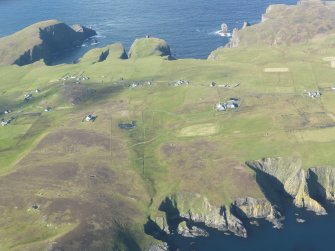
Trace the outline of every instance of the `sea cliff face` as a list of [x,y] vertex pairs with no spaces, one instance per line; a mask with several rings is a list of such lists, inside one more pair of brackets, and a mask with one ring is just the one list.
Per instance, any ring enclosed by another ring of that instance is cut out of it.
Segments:
[[321,167],[317,168],[311,168],[307,170],[303,169],[302,166],[301,160],[294,158],[265,158],[261,160],[247,162],[248,165],[256,171],[267,175],[277,180],[282,187],[281,189],[292,197],[294,205],[301,208],[306,208],[306,209],[314,212],[319,215],[323,215],[327,214],[325,208],[321,205],[322,201],[320,200],[325,200],[334,201],[333,193],[334,189],[335,172],[330,168]]
[[232,208],[235,213],[239,218],[244,219],[265,219],[273,224],[275,228],[282,228],[282,222],[281,224],[282,217],[279,211],[276,210],[276,209],[268,200],[264,199],[256,199],[249,197],[245,197],[247,198],[239,198],[233,203]]
[[[192,223],[202,223],[208,227],[238,236],[246,238],[248,234],[244,223],[249,220],[252,225],[253,220],[261,219],[265,219],[273,224],[274,228],[282,228],[284,216],[280,211],[281,206],[270,200],[263,198],[258,198],[244,197],[238,198],[230,205],[215,206],[207,197],[199,194],[186,192],[180,192],[167,197],[160,209],[166,213],[166,217],[156,217],[155,222],[159,229],[167,235],[171,234],[171,219],[177,223],[175,229],[179,234],[185,237],[189,237],[206,236],[206,231],[192,226]],[[302,162],[299,158],[289,157],[286,158],[279,157],[275,158],[264,158],[260,160],[252,161],[248,161],[247,165],[256,171],[256,176],[264,182],[268,182],[272,188],[282,193],[275,196],[288,196],[296,207],[312,211],[318,215],[326,215],[327,213],[324,206],[326,202],[335,203],[335,170],[330,167],[318,167],[307,169],[302,169]]]
[[241,221],[231,213],[229,209],[227,209],[223,206],[221,207],[217,207],[213,205],[209,202],[208,198],[199,194],[187,193],[179,193],[170,196],[165,201],[174,209],[169,211],[170,215],[171,218],[171,211],[174,211],[176,215],[172,216],[175,218],[185,219],[192,222],[199,223],[204,223],[208,227],[214,228],[221,231],[226,232],[230,232],[238,236],[247,237],[247,232]]
[[310,168],[308,171],[309,181],[308,179],[309,186],[313,188],[312,192],[313,196],[321,201],[327,201],[331,203],[335,203],[335,172],[334,168],[330,167],[318,167],[314,168]]

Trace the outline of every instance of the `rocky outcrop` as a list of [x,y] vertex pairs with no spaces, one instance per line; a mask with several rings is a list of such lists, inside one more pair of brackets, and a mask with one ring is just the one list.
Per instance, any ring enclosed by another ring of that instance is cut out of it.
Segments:
[[281,220],[283,219],[281,215],[268,200],[264,199],[256,199],[249,197],[245,197],[247,198],[238,198],[232,205],[233,209],[237,216],[241,218],[254,218],[258,219],[263,218],[274,224],[275,229],[276,228],[281,228],[282,226]]
[[309,178],[308,183],[311,190],[313,196],[321,201],[327,201],[331,203],[335,203],[335,169],[331,167],[317,167],[315,168],[310,168],[308,174]]
[[0,65],[16,64],[20,66],[32,63],[43,59],[48,64],[52,62],[53,55],[80,45],[88,38],[97,35],[95,31],[80,25],[69,26],[64,23],[54,20],[49,20],[32,25],[10,36],[6,37],[0,39]]
[[310,196],[315,192],[310,191],[308,171],[302,169],[302,164],[300,159],[294,158],[265,158],[261,160],[247,162],[247,164],[257,172],[261,172],[274,178],[282,185],[282,189],[293,198],[293,202],[297,207],[304,208],[308,210],[312,211],[319,215],[323,215],[326,214],[326,211],[322,205],[317,201]]
[[166,217],[158,216],[156,216],[154,221],[161,230],[162,231],[166,233],[166,234],[170,234],[169,226],[167,222]]
[[80,62],[88,62],[93,64],[105,61],[120,59],[128,59],[128,56],[125,50],[123,45],[120,43],[116,43],[102,48],[96,48],[89,51],[80,59]]
[[187,225],[186,221],[183,221],[179,223],[177,230],[178,234],[182,235],[183,237],[192,238],[200,237],[200,236],[204,237],[208,237],[210,235],[206,231],[198,227],[194,226],[193,225],[190,229]]
[[130,59],[146,58],[144,57],[156,56],[165,57],[169,59],[172,59],[171,52],[170,48],[166,41],[163,40],[158,38],[142,38],[140,39],[136,39],[132,45],[130,49],[128,54]]
[[228,43],[226,47],[231,48],[235,48],[239,47],[240,43],[240,31],[236,28],[234,28],[232,34],[232,36],[229,43]]
[[149,247],[147,251],[168,251],[169,249],[168,244],[164,243],[160,244],[156,244]]
[[243,225],[241,221],[236,217],[228,210],[224,207],[216,207],[212,205],[206,197],[198,194],[186,193],[179,193],[169,197],[173,207],[177,209],[180,217],[195,222],[204,223],[206,226],[217,229],[221,231],[229,232],[233,233],[238,236],[243,237],[247,237],[247,232]]

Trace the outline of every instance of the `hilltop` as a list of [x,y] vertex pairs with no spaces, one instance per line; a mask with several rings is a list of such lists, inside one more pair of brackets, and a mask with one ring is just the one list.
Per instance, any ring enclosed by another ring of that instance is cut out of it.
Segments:
[[[0,250],[8,251],[65,250],[166,250],[172,230],[186,236],[206,235],[206,227],[242,237],[248,237],[248,225],[251,220],[265,219],[278,228],[282,227],[283,194],[291,204],[324,216],[327,212],[327,202],[334,202],[335,162],[335,98],[335,33],[330,29],[293,43],[273,43],[268,40],[260,47],[257,42],[247,42],[241,35],[241,45],[236,48],[220,48],[213,53],[209,60],[185,59],[170,60],[171,50],[166,41],[156,38],[138,38],[127,54],[121,43],[91,50],[76,63],[50,66],[37,62],[20,67],[10,64],[0,66],[0,119],[3,124],[0,128]],[[241,31],[246,34],[261,26],[265,34],[272,34],[274,21],[292,12],[304,16],[311,5],[289,6],[273,6],[266,14],[270,19]],[[25,48],[30,48],[18,38],[15,43]],[[288,18],[288,25],[293,27],[295,22]],[[0,46],[10,38],[2,38]],[[199,230],[196,223],[203,223]]]

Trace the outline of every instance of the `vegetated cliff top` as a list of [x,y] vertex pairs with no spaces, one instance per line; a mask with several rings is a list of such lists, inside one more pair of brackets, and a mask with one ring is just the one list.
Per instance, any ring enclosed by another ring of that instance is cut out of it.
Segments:
[[71,27],[64,23],[56,20],[47,20],[32,25],[9,36],[0,39],[0,65],[7,65],[12,64],[25,65],[39,60],[44,59],[47,63],[51,61],[52,54],[56,53],[62,50],[71,48],[82,43],[86,38],[96,35],[95,31],[92,30],[80,25],[75,25]]
[[128,56],[122,43],[116,43],[109,45],[102,48],[96,48],[89,51],[81,58],[80,57],[80,62],[84,62],[95,63],[102,62],[106,60],[121,59],[128,59]]
[[157,38],[143,38],[139,39],[136,39],[132,45],[129,51],[129,58],[140,58],[152,56],[166,56],[170,57],[171,55],[171,51],[169,46],[165,40]]
[[270,5],[262,18],[262,22],[239,31],[234,34],[230,47],[258,45],[289,45],[291,44],[305,42],[321,34],[328,34],[335,31],[335,5],[330,4],[320,1],[305,1],[295,5]]

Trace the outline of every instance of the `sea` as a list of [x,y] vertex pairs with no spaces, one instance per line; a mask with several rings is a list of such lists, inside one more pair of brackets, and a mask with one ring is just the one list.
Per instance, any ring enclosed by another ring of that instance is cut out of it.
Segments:
[[230,31],[242,26],[244,21],[254,24],[261,21],[261,16],[270,4],[296,4],[297,0],[59,0],[55,1],[49,0],[0,0],[0,37],[9,35],[27,26],[42,20],[55,19],[71,24],[79,23],[92,28],[98,32],[97,40],[90,40],[81,47],[62,55],[58,62],[70,62],[78,58],[94,47],[102,47],[113,42],[122,42],[128,50],[135,39],[148,35],[165,39],[171,47],[173,55],[177,58],[195,58],[202,59],[207,58],[211,51],[227,43],[229,38],[219,36],[216,32],[220,29],[221,23],[227,23]]
[[[148,35],[165,39],[171,47],[173,54],[176,58],[191,58],[202,59],[207,58],[211,51],[227,43],[229,38],[219,36],[217,33],[222,23],[227,23],[230,31],[234,28],[240,28],[245,21],[254,24],[260,22],[262,14],[270,4],[295,4],[297,0],[59,0],[55,1],[47,0],[0,0],[0,37],[7,36],[25,27],[41,20],[56,19],[71,24],[79,23],[96,30],[98,34],[95,39],[91,40],[59,57],[55,62],[62,63],[70,63],[82,56],[86,52],[95,47],[101,47],[116,42],[122,42],[128,50],[135,39]],[[332,211],[329,216],[319,216],[291,206],[285,213],[284,228],[280,230],[274,229],[272,225],[264,220],[259,221],[259,226],[251,225],[246,223],[249,236],[247,239],[225,234],[219,231],[201,226],[209,232],[210,237],[186,238],[173,233],[167,240],[172,250],[202,251],[335,251],[335,215]],[[297,218],[305,219],[306,223],[297,223]]]
[[[334,251],[335,247],[334,243],[335,237],[335,233],[334,229],[335,223],[335,216],[333,208],[328,211],[330,215],[324,216],[318,216],[311,212],[291,206],[286,209],[284,214],[285,218],[283,221],[283,229],[275,229],[272,224],[263,219],[257,221],[259,225],[251,225],[249,220],[244,221],[248,234],[247,238],[238,237],[233,235],[227,235],[220,231],[207,227],[202,224],[196,225],[209,233],[209,237],[199,237],[195,238],[185,237],[173,232],[165,241],[170,244],[170,251]],[[297,219],[305,221],[298,224]]]

